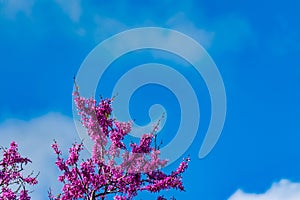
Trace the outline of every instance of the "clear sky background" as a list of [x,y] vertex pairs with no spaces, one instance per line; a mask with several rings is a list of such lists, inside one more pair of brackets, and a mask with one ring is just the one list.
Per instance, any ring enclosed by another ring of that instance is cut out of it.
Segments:
[[[40,183],[33,194],[34,199],[46,199],[47,190],[50,186],[57,190],[60,186],[56,181],[58,173],[54,164],[56,158],[49,147],[54,137],[66,150],[74,140],[79,140],[72,118],[72,100],[73,78],[88,53],[103,40],[119,32],[138,27],[153,26],[175,29],[190,36],[202,45],[214,60],[221,74],[225,85],[227,98],[227,117],[221,137],[212,152],[203,159],[198,159],[198,152],[210,119],[210,108],[209,95],[201,78],[191,76],[192,82],[198,80],[201,87],[198,94],[201,99],[201,120],[199,132],[191,146],[181,157],[190,155],[192,160],[183,180],[186,187],[186,192],[168,191],[165,196],[175,195],[178,199],[236,200],[259,199],[300,199],[300,53],[299,39],[300,31],[300,4],[298,0],[276,1],[172,1],[168,0],[156,1],[104,1],[56,0],[52,1],[20,0],[0,0],[0,141],[0,145],[7,146],[13,140],[20,144],[21,152],[33,159],[31,168],[40,173]],[[164,130],[165,134],[160,136],[165,145],[175,136],[174,129],[178,128],[178,102],[167,89],[154,86],[136,91],[129,106],[135,119],[142,124],[148,120],[147,115],[149,104],[158,102],[165,106],[169,117]],[[183,63],[176,58],[158,51],[150,55],[146,52],[141,51],[123,57],[114,64],[129,67],[149,60],[177,66]],[[96,94],[112,95],[104,89],[112,87],[120,69],[114,66],[104,79],[108,87],[99,86]],[[175,169],[180,159],[165,170]],[[139,198],[150,199],[153,197],[143,193]]]

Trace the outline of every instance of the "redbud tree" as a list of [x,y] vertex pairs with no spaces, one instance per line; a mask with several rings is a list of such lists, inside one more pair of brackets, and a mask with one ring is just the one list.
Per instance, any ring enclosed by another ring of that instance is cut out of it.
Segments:
[[[98,199],[103,200],[112,197],[116,200],[123,200],[132,199],[137,196],[139,192],[147,191],[153,193],[157,193],[162,190],[177,189],[184,192],[182,175],[188,166],[189,158],[183,160],[180,164],[178,168],[169,174],[163,173],[162,168],[166,166],[167,160],[159,159],[160,151],[154,143],[159,123],[154,126],[152,132],[144,134],[140,139],[139,143],[132,143],[129,145],[124,144],[124,138],[131,132],[132,122],[121,122],[116,119],[112,118],[112,105],[113,98],[102,99],[98,104],[94,98],[85,98],[80,95],[78,87],[75,82],[74,101],[81,119],[81,123],[86,129],[89,136],[93,142],[93,147],[91,157],[85,160],[80,159],[80,153],[84,148],[83,143],[74,143],[70,149],[68,157],[64,158],[56,140],[52,145],[52,147],[57,157],[56,164],[62,174],[57,178],[63,185],[60,194],[54,195],[49,190],[49,198],[53,200],[66,200],[75,199],[94,200]],[[158,196],[157,199],[164,200],[164,196]]]
[[0,147],[2,153],[0,156],[0,200],[30,200],[29,192],[26,188],[27,185],[33,185],[37,184],[37,176],[33,176],[33,173],[27,174],[27,176],[24,172],[24,168],[31,160],[25,157],[22,157],[18,151],[18,145],[14,142],[12,142],[9,148]]

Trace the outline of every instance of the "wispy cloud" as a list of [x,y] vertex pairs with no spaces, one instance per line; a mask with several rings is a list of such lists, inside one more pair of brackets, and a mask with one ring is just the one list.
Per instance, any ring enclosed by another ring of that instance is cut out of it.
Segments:
[[[215,35],[223,40],[224,33],[227,38],[227,33],[223,31],[226,30],[228,25],[235,27],[235,35],[231,36],[231,47],[240,38],[242,34],[239,32],[241,23],[231,20],[222,20],[216,24],[215,28],[210,30],[204,25],[208,23],[201,23],[201,21],[205,22],[206,20],[201,18],[196,21],[191,19],[183,12],[178,12],[168,17],[165,17],[158,21],[148,19],[150,18],[149,13],[139,14],[137,22],[133,24],[130,18],[123,18],[122,15],[108,16],[101,12],[106,6],[96,7],[91,3],[83,2],[80,0],[71,0],[67,2],[62,0],[56,0],[53,2],[47,2],[48,6],[58,7],[59,9],[63,14],[70,21],[58,20],[53,26],[58,26],[56,30],[60,32],[65,32],[72,37],[83,37],[88,40],[92,40],[97,44],[110,36],[132,28],[154,26],[169,28],[182,32],[188,35],[199,42],[205,48],[209,48],[213,42]],[[3,15],[7,18],[15,19],[14,18],[21,13],[25,15],[22,17],[30,17],[36,22],[42,22],[41,24],[48,24],[49,15],[38,12],[45,3],[38,2],[34,0],[23,1],[15,0],[5,0],[2,7]],[[42,27],[37,27],[35,23],[31,23],[33,31]],[[114,9],[121,9],[119,5]],[[43,34],[49,34],[47,31]],[[40,13],[37,17],[36,13]],[[61,16],[59,12],[57,16]],[[220,42],[216,45],[220,46]],[[65,27],[63,30],[60,28]],[[228,46],[227,44],[222,46]],[[63,25],[59,23],[64,23]]]
[[266,191],[265,193],[257,194],[251,193],[247,193],[239,189],[228,199],[230,200],[254,200],[252,199],[259,200],[299,200],[300,198],[300,183],[292,182],[288,180],[284,179],[280,181],[272,184],[271,188]]
[[13,19],[19,14],[25,14],[27,17],[31,15],[32,9],[34,5],[35,1],[36,0],[28,0],[24,1],[16,0],[2,0],[4,1],[0,1],[0,9],[6,18]]
[[24,121],[17,119],[10,119],[0,124],[0,145],[3,146],[8,147],[11,141],[15,141],[19,144],[19,149],[22,155],[30,158],[33,162],[26,167],[28,172],[34,171],[36,173],[40,173],[38,177],[39,184],[33,188],[32,199],[45,199],[47,196],[47,190],[51,187],[55,191],[60,191],[61,185],[57,180],[59,172],[55,164],[56,157],[51,148],[51,144],[53,143],[53,139],[57,140],[63,151],[63,155],[67,157],[68,149],[75,140],[79,142],[80,140],[77,133],[72,119],[57,113],[49,113],[49,114],[26,121]]
[[201,24],[198,24],[198,26],[191,20],[186,17],[185,13],[181,12],[179,12],[167,20],[166,24],[168,27],[176,30],[186,34],[199,42],[204,48],[208,48],[211,44],[214,36],[214,33],[209,31],[202,26],[203,27],[197,27]]
[[97,14],[95,14],[93,18],[93,21],[95,25],[93,28],[95,29],[92,31],[94,34],[95,41],[98,43],[111,36],[118,33],[126,30],[130,28],[129,26],[122,22],[116,19],[112,18],[104,17]]
[[79,0],[71,0],[67,1],[61,0],[55,0],[55,1],[62,9],[68,16],[73,22],[79,22],[82,14],[81,1]]

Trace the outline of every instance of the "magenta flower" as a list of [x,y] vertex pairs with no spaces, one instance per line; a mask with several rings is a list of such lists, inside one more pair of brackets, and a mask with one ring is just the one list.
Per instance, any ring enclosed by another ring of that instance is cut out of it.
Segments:
[[[115,200],[123,200],[131,199],[139,194],[138,192],[146,191],[155,193],[162,190],[173,189],[184,191],[182,179],[182,173],[187,169],[188,165],[189,159],[185,159],[174,172],[170,174],[166,174],[161,170],[168,162],[159,158],[160,152],[156,147],[152,147],[158,125],[156,125],[151,133],[144,134],[138,144],[133,143],[128,147],[124,144],[123,140],[131,130],[132,122],[120,122],[115,119],[111,118],[112,111],[111,104],[113,99],[103,99],[97,104],[95,100],[91,98],[86,99],[80,96],[77,85],[76,90],[73,94],[75,104],[81,117],[82,124],[86,129],[90,137],[94,142],[93,150],[91,158],[79,163],[80,152],[83,150],[83,144],[74,143],[70,149],[68,158],[64,159],[57,143],[52,144],[52,148],[57,156],[56,165],[62,173],[57,179],[64,184],[60,194],[54,197],[49,191],[49,198],[54,200],[75,199],[82,199],[89,200],[104,199],[109,196],[113,196]],[[167,199],[159,195],[157,199],[162,200]]]
[[6,149],[2,147],[3,155],[2,160],[0,160],[0,200],[29,200],[30,198],[28,194],[28,190],[26,190],[26,184],[33,185],[37,184],[37,177],[32,177],[32,174],[25,176],[23,172],[24,170],[24,166],[31,162],[28,158],[22,157],[18,151],[18,146],[14,141],[10,144],[10,148]]

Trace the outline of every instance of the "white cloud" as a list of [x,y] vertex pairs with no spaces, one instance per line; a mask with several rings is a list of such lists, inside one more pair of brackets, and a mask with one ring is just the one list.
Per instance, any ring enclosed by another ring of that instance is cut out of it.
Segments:
[[280,200],[299,200],[300,198],[300,183],[292,182],[288,180],[284,179],[280,181],[272,184],[271,188],[269,189],[264,193],[259,194],[247,193],[239,189],[228,199],[231,200]]
[[15,119],[8,120],[0,124],[0,145],[3,146],[8,147],[11,141],[15,141],[19,144],[19,149],[22,155],[31,159],[32,163],[25,167],[28,172],[34,171],[35,173],[40,172],[38,178],[39,184],[33,187],[34,191],[32,194],[32,199],[43,199],[47,198],[47,192],[50,186],[53,189],[55,193],[59,192],[61,185],[57,180],[57,178],[60,173],[55,165],[55,161],[56,157],[51,147],[54,138],[62,148],[64,157],[68,155],[68,149],[75,140],[79,142],[80,140],[75,128],[73,121],[71,118],[64,116],[58,113],[49,113],[49,114],[26,121]]
[[92,32],[94,33],[94,37],[97,44],[98,43],[107,38],[113,35],[126,30],[130,28],[123,23],[122,22],[115,19],[102,16],[95,14],[93,18],[95,26],[94,25],[94,29]]
[[69,1],[61,0],[55,0],[56,2],[63,10],[69,17],[73,22],[79,22],[82,13],[81,2],[80,0],[67,0]]
[[26,15],[26,16],[30,16],[32,11],[33,5],[34,7],[35,0],[25,0],[27,1],[21,0],[3,0],[1,5],[1,1],[0,0],[0,5],[3,6],[2,8],[5,15],[7,17],[11,19],[13,19],[15,18],[17,14],[22,13]]
[[[159,25],[150,21],[146,20],[142,24],[136,25],[130,25],[118,19],[110,18],[96,14],[94,14],[94,21],[95,27],[92,31],[95,35],[94,37],[97,43],[113,35],[121,32],[127,30],[134,28],[150,27],[163,27],[173,29],[183,33],[191,37],[198,42],[205,48],[210,47],[215,33],[207,31],[205,28],[201,28],[195,25],[192,20],[189,20],[183,12],[180,12],[171,17],[166,21],[162,21],[162,25]],[[131,40],[127,42],[132,42]]]
[[186,34],[194,39],[198,42],[205,48],[211,47],[210,46],[211,44],[215,33],[207,31],[206,29],[197,27],[193,22],[194,21],[189,20],[183,12],[180,12],[168,19],[168,22],[167,20],[166,25],[172,29],[174,29],[183,33]]

